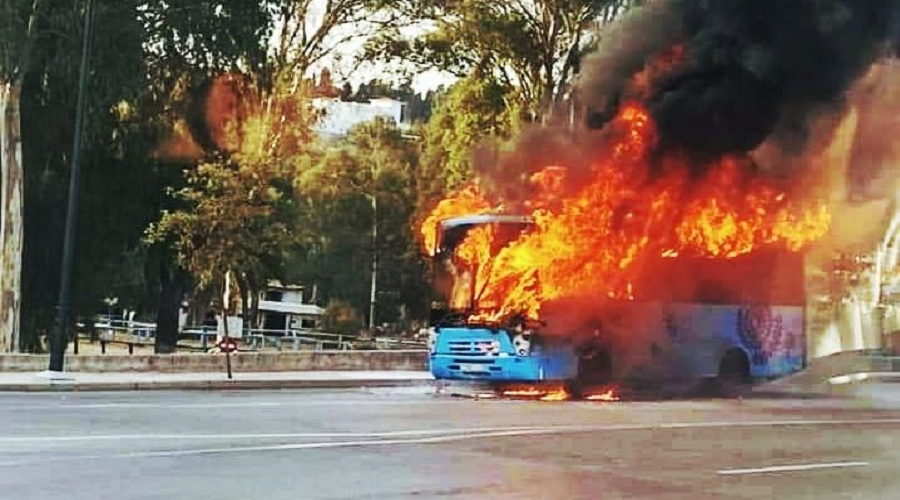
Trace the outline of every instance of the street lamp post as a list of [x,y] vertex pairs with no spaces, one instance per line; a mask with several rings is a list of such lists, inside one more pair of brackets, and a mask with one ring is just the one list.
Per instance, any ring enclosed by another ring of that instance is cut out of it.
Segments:
[[374,336],[377,294],[378,255],[377,243],[378,233],[378,215],[377,192],[371,196],[373,221],[371,235],[372,241],[371,283],[370,290],[369,319],[369,331]]
[[86,0],[85,6],[82,51],[80,66],[79,86],[76,107],[76,113],[67,212],[65,228],[60,283],[59,301],[56,320],[50,335],[50,353],[49,372],[62,372],[64,368],[64,358],[69,320],[71,280],[73,261],[80,180],[81,154],[87,84],[93,9],[93,0]]

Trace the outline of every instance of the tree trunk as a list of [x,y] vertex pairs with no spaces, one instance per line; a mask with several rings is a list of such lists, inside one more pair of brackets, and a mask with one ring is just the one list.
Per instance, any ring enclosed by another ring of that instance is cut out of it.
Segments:
[[259,303],[261,291],[258,287],[254,286],[251,289],[251,294],[250,301],[251,299],[250,312],[250,322],[251,328],[262,328],[259,318]]
[[368,326],[370,331],[374,332],[376,325],[377,284],[378,270],[378,212],[377,195],[372,195],[372,201],[373,217],[372,232],[371,236],[372,240],[371,279],[370,290],[369,315]]
[[251,318],[249,313],[250,307],[250,289],[248,283],[248,281],[245,276],[239,273],[235,273],[237,283],[239,288],[241,305],[241,316],[243,319],[243,329],[245,332],[248,328],[252,328]]
[[20,347],[19,342],[23,229],[23,177],[19,106],[21,86],[17,83],[0,82],[0,190],[2,194],[0,198],[0,353],[18,352]]
[[161,271],[160,280],[161,285],[157,317],[157,326],[155,340],[155,353],[168,354],[175,352],[179,333],[179,320],[184,288],[184,282],[177,270],[170,269],[168,265],[163,264]]

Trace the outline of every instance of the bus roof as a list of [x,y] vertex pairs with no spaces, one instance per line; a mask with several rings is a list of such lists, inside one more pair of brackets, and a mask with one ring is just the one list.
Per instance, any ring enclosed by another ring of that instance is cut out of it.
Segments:
[[528,224],[533,223],[533,219],[529,216],[519,215],[480,214],[479,214],[455,217],[441,221],[441,229],[446,230],[461,226],[478,225],[482,224],[503,223],[511,223]]

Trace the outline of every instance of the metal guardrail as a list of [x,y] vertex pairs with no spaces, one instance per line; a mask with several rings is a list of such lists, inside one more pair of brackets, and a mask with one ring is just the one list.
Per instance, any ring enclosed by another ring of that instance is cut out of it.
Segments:
[[[317,350],[327,350],[332,349],[345,350],[353,348],[352,342],[359,337],[349,335],[335,334],[304,329],[290,330],[246,329],[238,336],[232,336],[242,344],[242,350],[260,350],[270,347],[280,350],[287,344],[294,350],[301,350],[305,345]],[[217,333],[214,329],[199,327],[190,327],[182,330],[178,336],[183,337],[197,337],[205,350],[210,344],[209,337],[216,337]]]
[[[268,329],[245,329],[240,336],[233,336],[240,344],[240,351],[260,351],[268,349],[285,350],[311,350],[315,351],[348,350],[363,348],[380,349],[395,349],[424,348],[424,342],[386,337],[365,338],[357,335],[338,334],[305,329],[276,330]],[[106,354],[107,344],[123,344],[128,346],[129,354],[133,354],[135,347],[153,345],[155,336],[156,325],[152,323],[110,319],[101,315],[91,326],[87,336],[92,342],[99,340],[102,354]],[[215,347],[215,341],[218,336],[217,328],[212,326],[188,326],[179,331],[179,340],[192,340],[194,345],[179,342],[178,349],[207,351]],[[77,325],[83,330],[88,329],[88,325],[82,322]]]

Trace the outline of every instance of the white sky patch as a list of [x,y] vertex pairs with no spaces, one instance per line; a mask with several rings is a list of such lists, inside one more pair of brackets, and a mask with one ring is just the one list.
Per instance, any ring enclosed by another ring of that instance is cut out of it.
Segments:
[[[458,79],[450,73],[434,69],[422,71],[410,64],[401,62],[385,63],[362,62],[359,59],[363,52],[365,43],[376,33],[376,27],[373,23],[362,22],[339,27],[326,37],[325,45],[334,47],[328,54],[310,68],[310,77],[315,77],[317,82],[322,69],[328,68],[331,72],[334,84],[340,86],[349,81],[355,90],[359,85],[375,79],[398,86],[403,83],[407,76],[411,78],[411,85],[416,92],[422,95],[441,86],[449,86]],[[419,37],[436,28],[435,24],[429,21],[406,26],[399,29],[403,38]],[[312,3],[309,16],[306,20],[307,28],[310,33],[321,23],[324,10],[324,0],[317,0]],[[271,47],[275,48],[279,47],[279,36],[283,31],[281,22],[276,21]],[[355,33],[361,34],[344,40]]]

